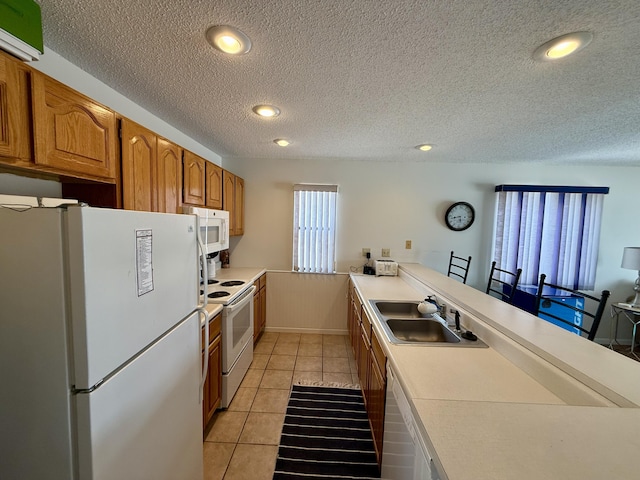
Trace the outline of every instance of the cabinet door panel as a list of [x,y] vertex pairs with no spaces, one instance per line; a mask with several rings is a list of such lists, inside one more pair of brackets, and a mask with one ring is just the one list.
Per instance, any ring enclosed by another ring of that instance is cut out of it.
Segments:
[[260,293],[260,309],[261,315],[260,319],[261,325],[261,330],[264,330],[266,328],[267,306],[267,292],[266,287],[261,288]]
[[359,342],[357,356],[357,360],[358,374],[360,381],[365,403],[368,409],[369,398],[370,394],[369,389],[369,375],[370,353],[370,346],[362,328],[361,327],[359,334]]
[[180,209],[182,201],[182,149],[173,143],[163,138],[158,138],[157,147],[157,185],[158,211],[166,213],[180,213]]
[[205,160],[190,152],[185,149],[183,156],[183,196],[184,203],[199,206],[205,206]]
[[235,219],[234,223],[235,231],[235,235],[244,235],[244,181],[241,177],[235,176],[234,185],[234,213]]
[[123,205],[125,209],[144,211],[157,211],[157,202],[155,182],[156,137],[154,133],[126,119],[122,119],[122,163]]
[[385,379],[380,371],[376,362],[372,362],[370,366],[369,375],[369,400],[367,404],[368,414],[371,426],[375,449],[379,464],[381,463],[383,439],[384,427],[385,403],[386,385]]
[[31,124],[31,106],[29,101],[30,75],[29,70],[16,61],[0,51],[0,157],[24,160],[31,162],[33,158]]
[[222,168],[210,162],[206,162],[206,206],[215,209],[222,209],[223,202],[222,193]]
[[206,417],[206,422],[208,423],[215,411],[220,405],[221,399],[221,367],[221,337],[217,336],[209,346],[209,360],[207,377],[208,381],[208,409]]
[[229,229],[231,236],[235,235],[235,213],[234,209],[235,193],[235,175],[223,169],[223,209],[230,212]]
[[256,343],[260,334],[261,327],[260,324],[260,320],[262,312],[261,313],[261,309],[260,294],[258,289],[253,297],[254,313],[254,329],[253,338],[254,344]]
[[34,71],[33,78],[33,99],[36,163],[45,166],[68,172],[112,179],[116,179],[117,151],[117,132],[116,113],[52,79]]

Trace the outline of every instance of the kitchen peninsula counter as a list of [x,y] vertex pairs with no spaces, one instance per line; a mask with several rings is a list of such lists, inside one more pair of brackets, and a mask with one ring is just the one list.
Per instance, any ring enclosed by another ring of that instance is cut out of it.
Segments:
[[[640,364],[609,350],[556,327],[512,306],[432,270],[417,264],[401,264],[398,277],[351,276],[390,363],[409,401],[424,443],[434,455],[434,462],[443,480],[584,479],[637,479],[640,471],[633,461],[640,448],[640,437],[632,425],[640,425]],[[396,345],[389,342],[368,300],[420,300],[433,293],[439,300],[462,312],[463,326],[473,330],[490,348],[467,348],[458,346]]]

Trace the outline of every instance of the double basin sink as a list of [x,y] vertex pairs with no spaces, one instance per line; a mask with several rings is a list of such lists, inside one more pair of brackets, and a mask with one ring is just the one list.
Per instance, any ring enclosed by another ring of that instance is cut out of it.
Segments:
[[403,301],[369,300],[371,306],[376,314],[389,341],[394,344],[428,345],[478,347],[488,347],[482,340],[469,340],[457,334],[447,326],[440,316],[436,314],[421,314],[418,309],[419,301]]

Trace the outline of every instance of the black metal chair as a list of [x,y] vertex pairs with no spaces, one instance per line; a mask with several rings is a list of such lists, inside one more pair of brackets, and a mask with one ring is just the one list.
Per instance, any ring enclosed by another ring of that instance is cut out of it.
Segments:
[[[557,313],[565,309],[572,312],[571,317],[577,312],[583,316],[589,316],[592,320],[591,324],[587,329],[583,326],[577,325],[572,321],[545,310],[543,315],[570,326],[585,334],[588,340],[593,341],[603,315],[610,291],[603,290],[600,297],[595,296],[576,290],[564,287],[546,282],[546,275],[541,273],[539,281],[536,303],[536,315],[540,317],[540,310],[541,306],[548,308],[554,305],[559,305],[562,310],[556,310]],[[583,298],[582,307],[574,306],[561,300],[558,295],[558,291],[564,292],[575,297]],[[544,291],[545,287],[551,290]]]
[[454,255],[454,251],[451,251],[450,258],[449,266],[447,275],[450,277],[454,276],[460,278],[463,284],[466,284],[467,277],[470,264],[472,257],[470,256],[467,258],[459,257]]
[[[496,263],[495,260],[492,264],[486,290],[487,295],[493,293],[498,295],[500,299],[508,303],[512,303],[519,281],[523,269],[518,268],[516,272],[512,272],[496,267]],[[499,289],[495,287],[499,284]]]

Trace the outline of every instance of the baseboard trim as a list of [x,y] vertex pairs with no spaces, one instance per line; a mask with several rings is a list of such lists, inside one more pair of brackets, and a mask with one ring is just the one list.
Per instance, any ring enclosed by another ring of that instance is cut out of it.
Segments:
[[295,328],[277,327],[273,328],[265,327],[265,332],[276,333],[292,333],[311,334],[334,335],[348,335],[348,330],[344,329],[321,329],[299,328]]

